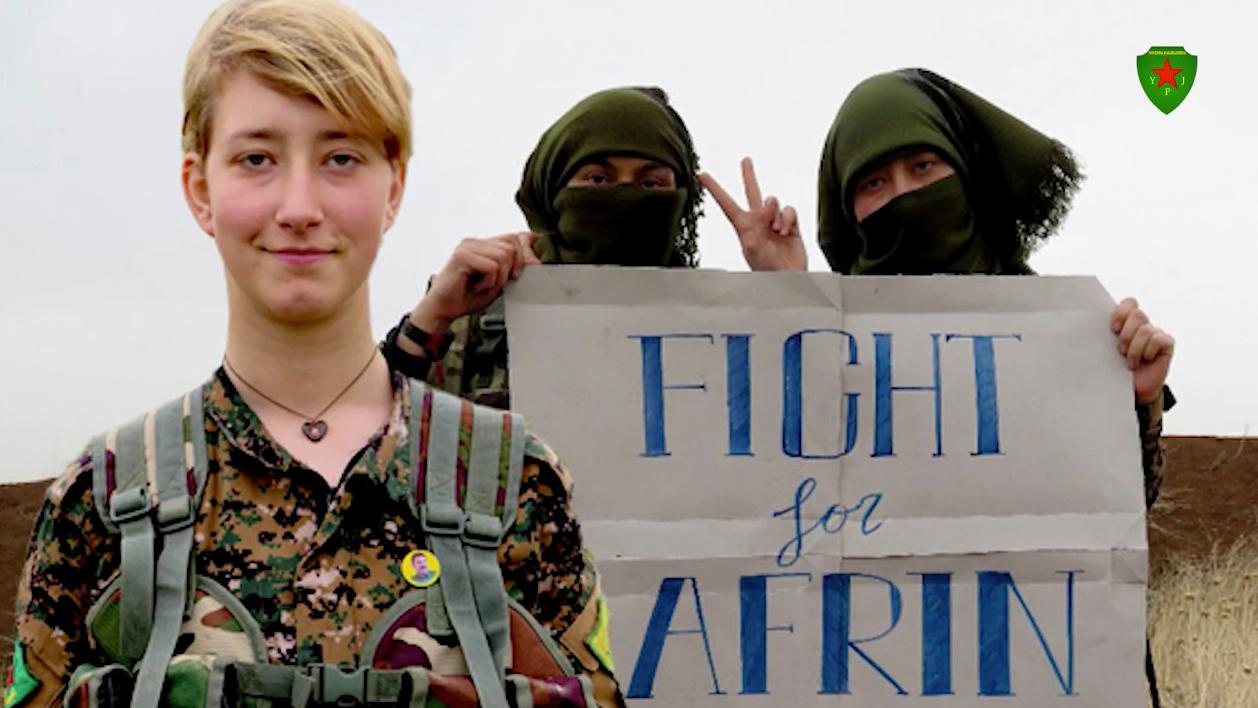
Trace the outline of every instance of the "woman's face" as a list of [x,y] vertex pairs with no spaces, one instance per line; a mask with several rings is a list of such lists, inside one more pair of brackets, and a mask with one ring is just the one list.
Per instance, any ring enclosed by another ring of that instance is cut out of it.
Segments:
[[857,180],[853,201],[853,210],[858,223],[898,196],[927,186],[955,174],[955,169],[932,150],[923,150],[887,161],[862,174]]
[[603,156],[588,161],[582,164],[565,185],[571,187],[609,187],[619,185],[635,185],[649,189],[675,189],[677,185],[673,169],[665,164],[645,158],[630,156]]
[[326,316],[355,297],[366,297],[364,287],[385,231],[393,221],[402,193],[405,173],[387,160],[382,143],[355,136],[314,101],[277,92],[251,73],[241,71],[226,79],[215,103],[210,145],[205,156],[185,155],[183,175],[187,200],[203,230],[214,238],[225,265],[231,300],[249,303],[268,318],[290,322],[311,321]]

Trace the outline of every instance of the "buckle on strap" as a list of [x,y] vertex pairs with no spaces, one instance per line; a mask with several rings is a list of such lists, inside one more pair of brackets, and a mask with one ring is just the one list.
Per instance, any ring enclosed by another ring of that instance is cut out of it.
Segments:
[[314,682],[312,699],[318,704],[334,704],[338,706],[359,706],[367,704],[369,668],[362,668],[347,670],[335,665],[327,664],[315,664],[305,667],[305,672]]
[[192,524],[195,520],[195,515],[190,497],[184,494],[172,499],[160,500],[157,509],[157,524],[164,531],[175,531],[180,530]]
[[421,527],[426,533],[443,536],[457,536],[463,534],[467,521],[467,517],[463,509],[453,504],[438,504],[424,503],[421,507]]
[[463,539],[467,545],[495,550],[500,546],[503,529],[501,521],[497,516],[472,513],[468,516],[463,533]]
[[479,324],[482,330],[498,333],[505,331],[505,312],[484,312],[479,319]]
[[131,489],[116,492],[111,497],[109,503],[109,512],[110,520],[117,525],[143,517],[149,513],[151,506],[145,485]]

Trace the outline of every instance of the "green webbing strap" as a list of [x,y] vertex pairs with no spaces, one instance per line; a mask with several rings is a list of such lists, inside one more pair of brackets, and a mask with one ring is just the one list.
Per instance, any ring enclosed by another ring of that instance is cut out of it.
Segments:
[[294,674],[292,677],[292,684],[287,698],[291,708],[305,708],[309,705],[317,705],[318,701],[313,695],[315,688],[314,680],[310,676],[302,674]]
[[131,704],[132,708],[154,708],[159,704],[167,665],[171,659],[181,627],[185,608],[187,575],[186,566],[172,562],[172,556],[182,555],[186,558],[190,554],[192,545],[192,526],[188,525],[184,529],[165,535],[165,546],[160,557],[157,578],[157,595],[155,619],[148,647],[141,661]]
[[154,557],[155,535],[151,520],[147,515],[136,519],[122,522],[121,562],[122,578],[120,585],[120,650],[126,660],[132,664],[143,655],[151,631],[154,602]]
[[106,435],[102,434],[95,437],[89,445],[93,477],[93,499],[98,516],[108,530],[116,535],[120,530],[113,522],[110,516],[110,496],[108,466],[106,451]]
[[133,665],[144,654],[151,629],[154,603],[155,551],[155,532],[152,522],[150,493],[148,487],[145,430],[152,423],[153,411],[117,429],[115,434],[114,449],[116,487],[109,499],[109,517],[121,531],[120,620],[120,649],[127,662]]
[[[489,525],[475,531],[469,528],[469,533],[484,531],[494,531],[493,535],[500,537],[502,524],[497,516],[497,495],[500,487],[501,453],[501,445],[504,432],[504,414],[500,411],[479,406],[474,408],[473,425],[464,507],[470,518],[488,517],[488,521],[481,518],[481,523]],[[494,539],[496,544],[501,539]]]
[[505,344],[506,334],[505,297],[500,295],[476,318],[476,324],[481,340],[474,353],[476,358],[475,371],[476,388],[488,388],[493,386],[497,368],[506,365],[506,358],[498,355],[498,350]]
[[233,662],[225,657],[217,656],[213,659],[210,676],[207,685],[204,705],[208,708],[219,708],[225,705],[224,700],[224,694],[227,669]]
[[[410,381],[411,411],[409,423],[409,447],[411,466],[408,482],[408,499],[414,518],[419,519],[421,515],[421,506],[422,492],[419,488],[420,472],[420,448],[422,436],[422,419],[424,412],[424,398],[430,387],[416,381]],[[435,638],[443,639],[454,636],[454,631],[449,622],[441,592],[435,589],[427,595],[425,611],[427,624],[427,633]]]
[[417,667],[403,669],[411,677],[411,694],[408,708],[426,708],[429,704],[428,698],[429,688],[429,675],[427,671]]
[[254,663],[235,662],[230,665],[225,673],[224,696],[234,698],[236,703],[245,703],[239,699],[246,697],[280,699],[289,699],[293,692],[294,676],[303,675],[301,668],[291,666]]
[[[437,588],[432,588],[428,595],[425,610],[428,633],[434,637],[448,638],[455,634],[446,611],[443,593]],[[434,451],[430,432],[428,448],[429,457],[436,453],[437,463],[427,462],[426,470],[444,466],[456,465],[457,448],[453,448]],[[412,442],[413,450],[418,450],[419,432],[419,407],[413,405],[412,426],[415,431]],[[422,388],[412,383],[413,398],[422,405]],[[423,519],[422,503],[417,501],[414,509],[417,518]],[[417,489],[418,484],[413,482],[412,489],[422,501],[424,493]],[[445,397],[434,389],[431,395],[434,400]],[[414,453],[411,459],[418,461],[418,452]],[[440,434],[448,436],[448,431]]]
[[443,593],[438,590],[428,595],[425,611],[427,626],[427,633],[434,638],[445,638],[453,636],[455,632],[450,623],[444,600]]
[[501,517],[505,535],[514,524],[517,510],[526,442],[526,424],[522,415],[510,413],[511,432],[510,445],[508,452],[506,479],[501,483],[505,483],[503,508],[501,512]]
[[119,428],[115,433],[114,464],[115,487],[108,501],[107,514],[113,526],[121,531],[120,649],[126,660],[132,664],[144,654],[151,629],[154,603],[154,579],[155,533],[151,516],[152,505],[148,486],[145,431],[155,413],[151,412]]
[[[190,430],[192,438],[203,437],[201,410],[202,393],[199,387],[192,392],[159,408],[154,417],[154,453],[157,464],[157,526],[163,537],[162,548],[157,560],[155,611],[147,648],[141,661],[131,704],[132,708],[156,708],[160,702],[167,666],[173,654],[181,629],[187,604],[189,576],[196,513],[193,502],[200,490],[188,490],[189,461],[199,484],[204,478],[207,465],[204,448],[192,444],[193,460],[188,460],[185,431]],[[124,574],[123,583],[123,599],[129,588]],[[185,415],[190,427],[185,427]]]
[[443,596],[446,612],[457,636],[481,704],[493,708],[508,708],[504,685],[504,672],[499,669],[481,623],[474,597],[473,584],[464,545],[464,534],[467,518],[456,497],[457,477],[457,455],[463,406],[471,404],[449,395],[434,392],[429,423],[428,452],[425,479],[424,501],[421,505],[421,522],[433,553],[437,556],[441,569],[439,587]]
[[478,316],[478,328],[481,332],[482,341],[477,350],[478,355],[486,357],[488,361],[496,363],[494,354],[502,342],[506,335],[505,297],[499,296]]
[[[516,700],[515,704],[515,708],[533,708],[533,698],[531,685],[528,677],[520,675],[510,675],[507,679],[508,684],[511,688]],[[590,703],[589,706],[593,706],[597,704]]]
[[[502,411],[477,406],[475,411],[464,507],[467,513],[467,522],[463,537],[476,607],[499,674],[505,675],[506,660],[510,647],[509,622],[502,576],[497,557],[497,551],[508,526],[498,514],[497,503],[499,491],[506,483],[507,469],[502,455],[505,415]],[[513,432],[518,421],[512,419]]]
[[382,670],[368,668],[346,669],[334,665],[318,664],[302,667],[252,663],[234,663],[226,673],[224,696],[234,697],[239,704],[251,703],[243,698],[265,699],[298,708],[322,705],[384,704],[423,707],[427,705],[429,679],[427,671],[421,668]]
[[170,522],[184,519],[191,513],[191,499],[189,495],[188,482],[189,461],[185,453],[184,418],[184,408],[189,395],[163,405],[156,413],[155,422],[157,521],[159,527],[164,527]]
[[118,705],[131,691],[133,680],[132,673],[125,667],[117,663],[99,667],[88,664],[81,664],[73,672],[63,686],[60,704],[61,708],[81,708],[83,702],[81,698],[85,692],[88,699],[88,705],[103,708]]
[[[194,524],[204,494],[208,472],[208,462],[207,443],[204,432],[204,385],[192,390],[185,398],[187,405],[187,413],[182,422],[182,430],[185,444],[191,443],[193,479],[194,487],[191,500],[191,512]],[[187,568],[189,578],[187,588],[188,592],[187,607],[191,608],[195,601],[196,584],[195,579],[195,565],[189,557]]]
[[421,510],[425,509],[434,524],[458,524],[458,533],[462,533],[464,514],[457,501],[457,463],[463,400],[441,392],[433,391],[429,423],[424,495]]

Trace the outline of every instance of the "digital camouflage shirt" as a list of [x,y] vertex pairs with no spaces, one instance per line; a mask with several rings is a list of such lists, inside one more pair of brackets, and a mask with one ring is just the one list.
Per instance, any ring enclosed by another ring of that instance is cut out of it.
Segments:
[[394,368],[408,376],[476,403],[502,409],[510,409],[507,336],[505,321],[505,300],[501,295],[483,311],[466,315],[454,320],[446,337],[424,336],[421,354],[409,354],[396,344],[401,333],[401,323],[390,331],[382,345],[382,350]]
[[1149,404],[1137,404],[1136,409],[1139,431],[1141,439],[1142,465],[1144,472],[1144,483],[1146,507],[1152,507],[1158,496],[1163,479],[1166,466],[1166,446],[1162,438],[1163,424],[1163,413],[1170,410],[1175,404],[1176,400],[1169,387],[1164,385],[1162,395]]
[[[195,528],[196,572],[217,582],[238,597],[261,627],[268,661],[279,664],[337,663],[357,665],[368,632],[391,604],[410,589],[398,565],[410,551],[425,547],[423,533],[407,502],[409,380],[394,374],[395,406],[390,423],[359,452],[335,489],[275,443],[220,369],[206,392],[204,422],[210,466]],[[98,517],[93,498],[90,456],[83,456],[50,486],[34,529],[18,592],[17,637],[25,685],[10,691],[8,704],[50,705],[56,703],[66,681],[78,665],[102,663],[84,627],[87,611],[119,571],[119,537],[108,532]],[[570,507],[571,479],[548,446],[530,435],[527,442],[516,521],[498,552],[506,590],[555,637],[578,669],[591,676],[600,705],[619,704],[619,692],[604,662],[611,663],[599,622],[597,572],[582,544],[580,529]]]

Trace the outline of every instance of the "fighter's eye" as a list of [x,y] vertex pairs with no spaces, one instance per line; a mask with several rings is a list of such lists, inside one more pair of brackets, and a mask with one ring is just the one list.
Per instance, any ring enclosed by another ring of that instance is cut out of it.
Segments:
[[870,177],[860,182],[857,188],[859,192],[868,192],[875,191],[883,186],[886,182],[885,178],[879,175]]

